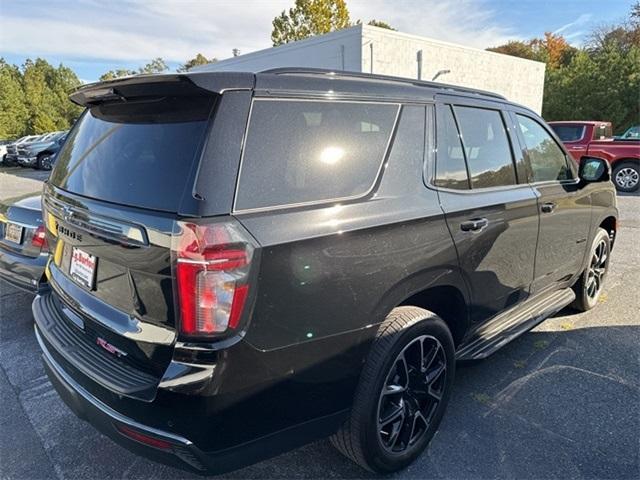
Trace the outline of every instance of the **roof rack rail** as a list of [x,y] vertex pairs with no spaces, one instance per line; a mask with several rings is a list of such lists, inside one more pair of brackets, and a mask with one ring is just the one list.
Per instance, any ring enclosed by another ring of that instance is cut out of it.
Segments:
[[473,94],[506,100],[508,99],[502,95],[482,90],[435,82],[385,75],[346,71],[317,68],[291,67],[279,67],[263,70],[258,73],[305,75],[321,75],[345,78],[368,79],[373,79],[383,81],[400,83],[422,87],[427,87],[444,90],[449,90],[457,92]]

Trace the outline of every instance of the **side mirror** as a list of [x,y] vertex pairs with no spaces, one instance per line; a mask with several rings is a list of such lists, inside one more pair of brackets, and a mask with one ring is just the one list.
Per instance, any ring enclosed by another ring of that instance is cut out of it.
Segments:
[[580,158],[579,169],[579,177],[583,182],[588,183],[602,182],[611,180],[611,169],[610,165],[606,160],[596,157],[584,156]]

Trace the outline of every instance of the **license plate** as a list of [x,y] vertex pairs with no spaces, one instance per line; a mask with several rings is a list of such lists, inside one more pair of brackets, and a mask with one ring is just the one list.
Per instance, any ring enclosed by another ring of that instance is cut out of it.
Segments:
[[96,257],[78,248],[73,247],[70,268],[70,276],[81,285],[89,289],[92,289],[94,285],[95,272],[97,261]]
[[6,227],[5,238],[10,241],[19,244],[22,242],[23,227],[22,226],[10,223],[7,223]]

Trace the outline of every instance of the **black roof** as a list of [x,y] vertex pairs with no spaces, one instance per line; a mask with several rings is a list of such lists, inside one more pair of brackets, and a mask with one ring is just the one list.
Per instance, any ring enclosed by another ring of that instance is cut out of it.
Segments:
[[503,96],[496,93],[465,87],[436,82],[420,80],[403,77],[357,72],[339,71],[315,68],[282,67],[261,71],[260,74],[315,76],[324,76],[337,79],[344,79],[370,81],[376,81],[381,83],[422,87],[448,92],[471,94],[505,100],[507,99]]
[[137,75],[85,85],[70,95],[71,101],[86,106],[98,102],[149,94],[149,88],[153,89],[155,95],[170,91],[174,94],[188,94],[204,90],[221,94],[225,90],[244,90],[253,89],[269,94],[309,92],[318,95],[352,96],[376,98],[417,99],[432,99],[437,94],[450,94],[496,101],[506,101],[505,97],[497,94],[480,90],[435,82],[424,81],[400,77],[323,69],[290,67],[271,69],[255,73],[251,72],[201,71],[170,74]]

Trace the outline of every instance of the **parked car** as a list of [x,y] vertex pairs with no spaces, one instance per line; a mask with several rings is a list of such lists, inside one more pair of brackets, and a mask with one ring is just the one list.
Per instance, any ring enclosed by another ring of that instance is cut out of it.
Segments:
[[604,158],[611,164],[613,171],[613,181],[618,191],[627,192],[637,191],[640,186],[640,141],[616,140],[612,138],[611,122],[583,121],[564,121],[562,122],[549,122],[549,124],[564,143],[574,159],[578,162],[582,156],[588,155]]
[[616,139],[623,140],[640,140],[640,125],[629,127],[622,135],[613,137]]
[[41,208],[41,195],[30,194],[21,198],[0,201],[0,278],[21,289],[36,293],[45,291],[48,287],[44,273],[48,252],[47,243]]
[[32,167],[38,169],[51,169],[51,160],[57,153],[64,142],[67,132],[62,131],[49,134],[34,142],[28,142],[18,146],[18,163],[24,167]]
[[24,136],[12,143],[10,143],[6,146],[7,152],[4,158],[4,162],[3,163],[7,166],[14,166],[18,164],[18,152],[17,150],[19,146],[29,142],[37,140],[41,136],[37,135],[31,135],[29,136]]
[[372,75],[299,69],[279,69],[259,73],[201,72],[133,77],[81,87],[70,99],[87,108],[70,133],[44,188],[43,209],[52,256],[46,271],[52,291],[35,298],[33,306],[36,330],[49,378],[70,409],[117,442],[148,458],[202,473],[226,472],[328,435],[340,451],[366,469],[385,473],[403,468],[419,456],[436,432],[452,392],[456,361],[483,358],[569,304],[582,311],[595,307],[602,289],[617,228],[616,197],[607,161],[585,156],[578,169],[540,116],[497,95],[443,84]]
[[4,162],[5,157],[7,153],[7,145],[13,143],[13,141],[11,140],[0,140],[0,164],[3,164]]

